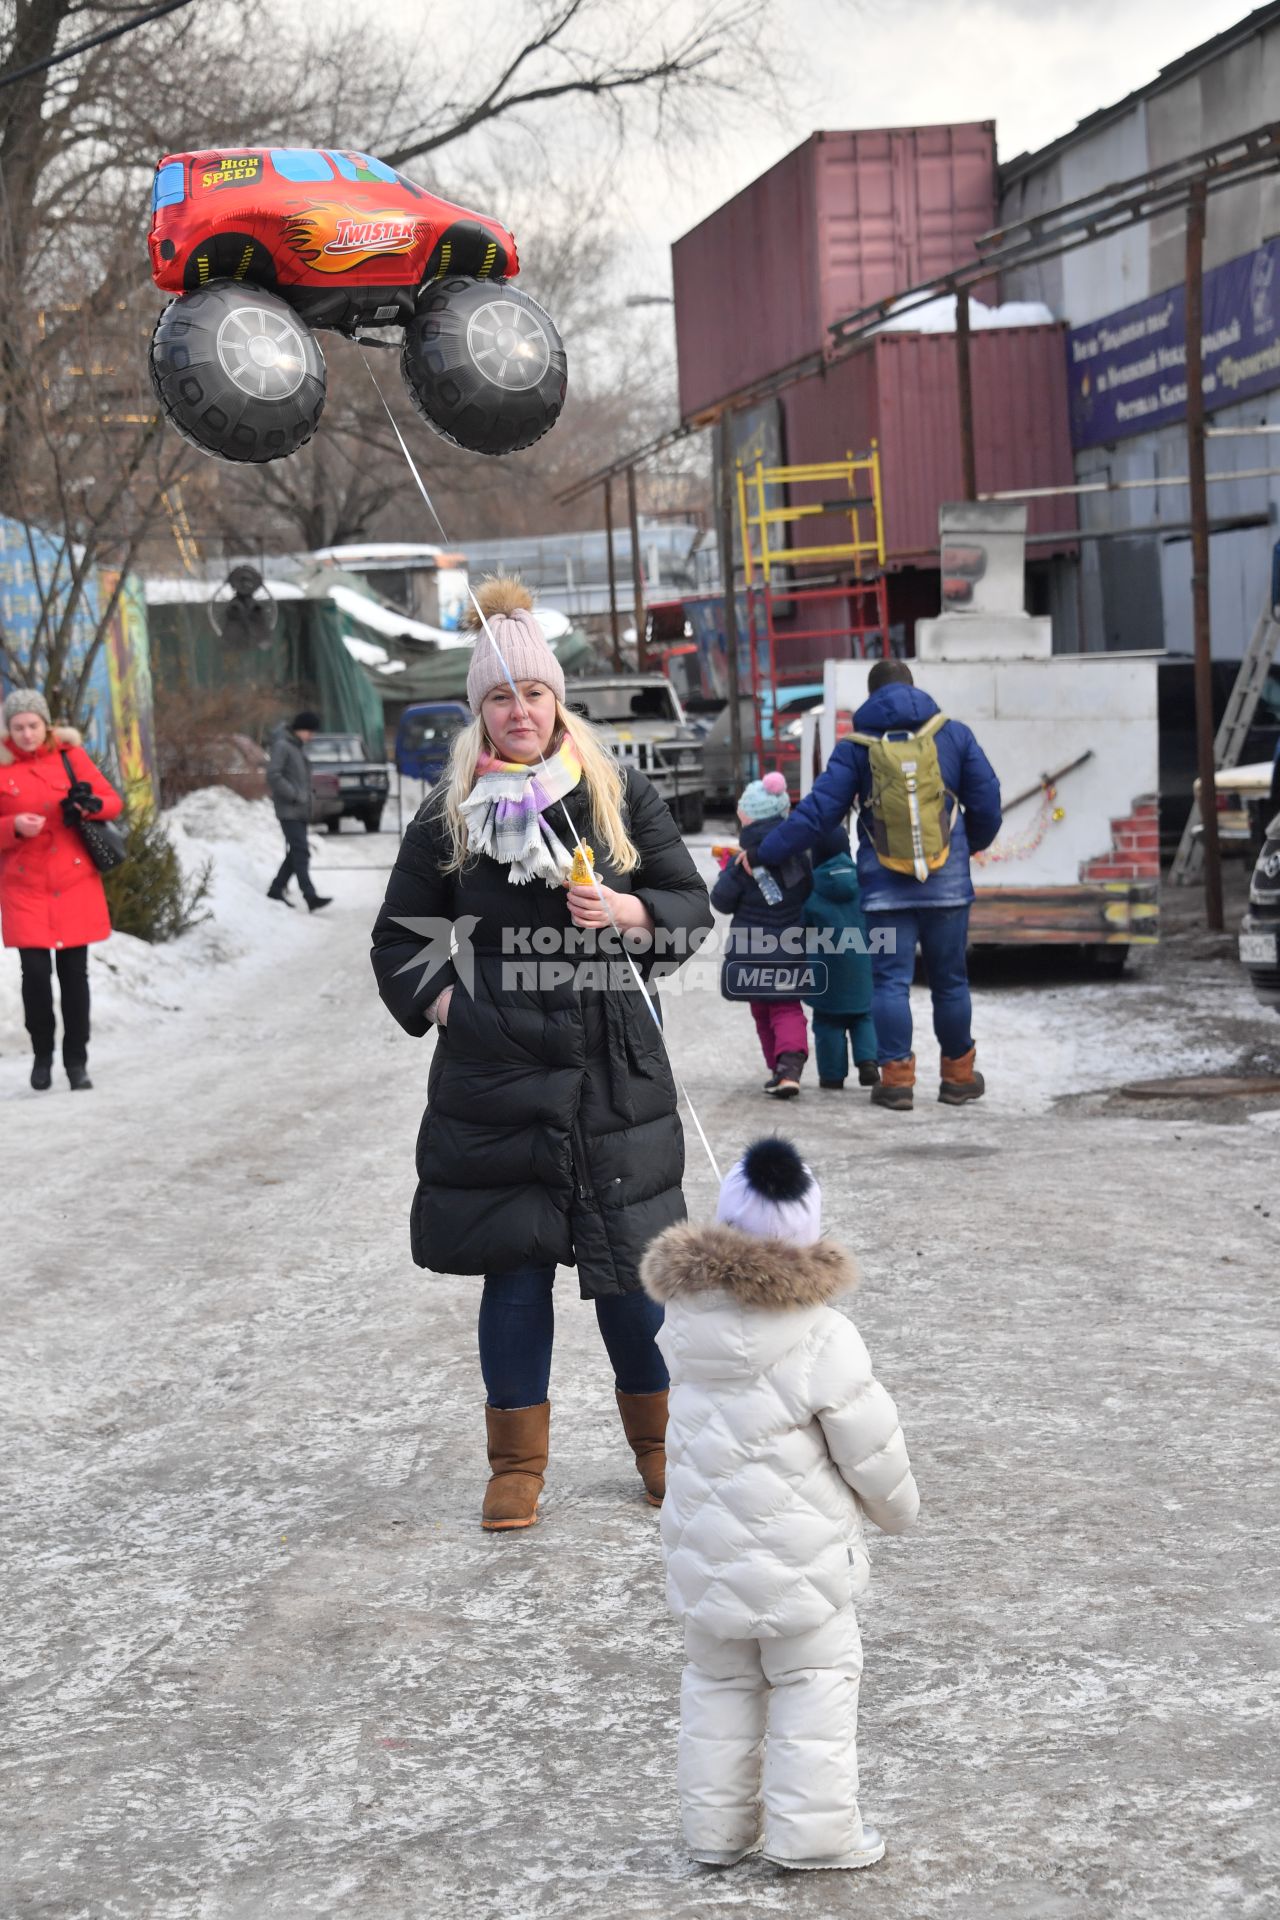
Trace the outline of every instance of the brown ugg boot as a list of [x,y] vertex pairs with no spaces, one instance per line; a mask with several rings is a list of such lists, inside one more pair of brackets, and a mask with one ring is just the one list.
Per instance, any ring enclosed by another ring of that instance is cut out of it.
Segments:
[[489,1531],[512,1530],[529,1527],[538,1521],[538,1500],[542,1489],[548,1456],[550,1401],[537,1405],[508,1411],[486,1405],[487,1448],[491,1474],[483,1502],[482,1527]]
[[946,1104],[959,1105],[981,1098],[985,1090],[984,1076],[975,1069],[976,1045],[958,1059],[941,1058],[941,1079],[939,1101]]
[[616,1397],[625,1434],[633,1450],[649,1504],[661,1506],[665,1492],[665,1438],[668,1410],[668,1394],[666,1390],[648,1394],[626,1394],[616,1390]]
[[871,1088],[870,1099],[872,1103],[892,1110],[905,1111],[912,1109],[915,1078],[915,1057],[913,1053],[905,1059],[882,1062],[880,1069],[880,1082]]

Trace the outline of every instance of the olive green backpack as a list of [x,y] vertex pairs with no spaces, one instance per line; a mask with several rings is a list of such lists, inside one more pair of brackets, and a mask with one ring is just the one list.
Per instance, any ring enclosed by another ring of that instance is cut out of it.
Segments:
[[938,712],[917,733],[879,736],[854,733],[851,740],[868,748],[872,778],[871,812],[873,848],[881,865],[892,871],[912,875],[922,884],[948,861],[956,804],[943,781],[934,737],[947,718]]

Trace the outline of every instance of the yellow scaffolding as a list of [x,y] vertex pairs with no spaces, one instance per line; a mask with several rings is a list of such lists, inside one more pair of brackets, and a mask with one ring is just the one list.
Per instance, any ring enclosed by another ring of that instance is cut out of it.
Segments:
[[[758,570],[768,587],[774,567],[845,562],[860,578],[871,566],[882,570],[885,560],[882,495],[878,443],[873,439],[869,454],[856,458],[851,452],[841,461],[767,468],[758,456],[751,471],[737,463],[738,495],[746,585],[751,586]],[[850,517],[850,541],[806,547],[773,544],[770,530],[831,513]],[[770,506],[768,490],[832,485],[843,485],[846,496],[803,504]]]

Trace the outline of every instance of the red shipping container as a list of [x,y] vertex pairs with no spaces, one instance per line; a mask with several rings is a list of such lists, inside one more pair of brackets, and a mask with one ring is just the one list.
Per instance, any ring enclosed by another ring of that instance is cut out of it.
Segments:
[[[873,438],[879,442],[887,566],[937,566],[939,506],[964,497],[954,334],[896,332],[879,335],[847,357],[783,390],[784,458],[788,465],[825,461],[866,452]],[[983,330],[970,335],[977,491],[1073,485],[1063,325]],[[1029,535],[1065,532],[1067,539],[1032,549],[1036,556],[1072,549],[1077,519],[1074,495],[1029,502]],[[848,521],[823,515],[801,523],[796,542],[815,545],[847,537]]]
[[687,419],[797,361],[828,352],[830,324],[851,312],[974,259],[974,239],[997,224],[994,122],[914,128],[817,133],[672,246],[681,413]]

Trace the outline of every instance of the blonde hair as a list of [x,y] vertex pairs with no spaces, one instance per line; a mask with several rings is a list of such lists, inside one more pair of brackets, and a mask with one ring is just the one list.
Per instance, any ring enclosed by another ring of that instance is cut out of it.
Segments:
[[[640,863],[640,854],[628,834],[622,818],[623,772],[589,721],[570,711],[556,698],[556,723],[546,757],[552,756],[566,735],[573,743],[582,765],[582,780],[588,798],[592,832],[616,870],[631,873]],[[475,787],[480,759],[488,744],[482,717],[478,716],[454,738],[445,785],[442,813],[450,841],[450,856],[443,870],[448,873],[461,871],[468,857],[467,832],[461,806]]]

